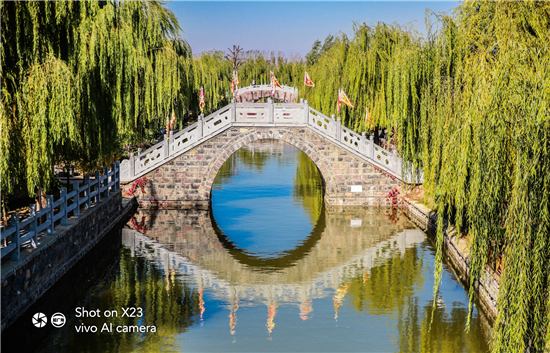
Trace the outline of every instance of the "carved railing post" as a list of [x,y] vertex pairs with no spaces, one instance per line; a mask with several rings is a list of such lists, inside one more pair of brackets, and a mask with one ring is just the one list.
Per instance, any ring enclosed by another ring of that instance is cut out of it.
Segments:
[[113,182],[113,186],[111,187],[109,187],[112,192],[115,192],[116,190],[116,164],[114,163],[111,164],[111,168],[112,174],[113,174],[111,178],[111,182]]
[[336,139],[339,141],[341,141],[341,134],[342,130],[341,119],[340,117],[337,117],[336,127],[337,129]]
[[95,198],[95,202],[98,203],[99,203],[101,199],[100,192],[100,175],[99,171],[96,170],[95,172],[95,176],[96,188],[97,192]]
[[47,234],[51,236],[54,232],[54,216],[53,199],[53,195],[46,195],[47,205],[47,211],[46,216],[47,214],[47,219],[50,223],[47,229]]
[[76,204],[76,208],[74,209],[73,214],[76,216],[80,216],[80,190],[79,181],[73,181],[73,191],[76,191],[76,193],[73,199],[75,204]]
[[130,153],[129,163],[130,178],[133,178],[135,175],[135,160],[134,153]]
[[169,151],[169,155],[171,155],[173,154],[174,146],[174,133],[175,132],[171,131],[169,133],[169,147],[170,145]]
[[164,140],[163,151],[164,159],[167,159],[169,156],[169,151],[170,145],[169,134],[168,132],[165,136]]
[[[65,187],[60,189],[60,199],[62,199],[62,201],[60,205],[60,212],[62,215],[60,222],[60,224],[64,226],[68,224],[67,219],[67,187],[66,189]],[[95,172],[98,174],[99,172],[100,171]]]
[[120,162],[118,159],[115,163],[116,170],[115,173],[115,190],[120,190]]
[[12,241],[15,245],[16,247],[14,251],[12,253],[11,260],[17,261],[20,260],[20,232],[19,215],[20,214],[16,213],[11,215],[11,224],[15,227],[15,231],[13,235],[12,236]]
[[[142,168],[141,169],[141,164],[142,148],[138,148],[138,153],[136,163],[137,163],[137,167],[135,168],[135,172],[137,173],[141,172]],[[164,136],[163,134],[163,138],[164,140]]]
[[367,145],[368,145],[366,137],[366,132],[362,132],[361,135],[361,139],[363,147],[362,146],[361,152],[366,155],[367,155]]
[[274,123],[274,107],[273,100],[270,98],[268,98],[268,122],[270,123]]
[[31,240],[31,246],[35,248],[36,248],[38,244],[37,241],[37,225],[36,208],[36,204],[31,204],[30,207],[30,215],[31,221],[30,228],[30,232],[34,232],[34,234]]
[[203,135],[203,114],[200,114],[198,118],[197,125],[198,132],[199,138],[200,139],[202,139]]
[[86,194],[87,198],[85,206],[85,208],[89,209],[91,205],[91,188],[90,177],[89,175],[85,175],[84,178],[84,187],[86,190]]
[[231,123],[232,123],[236,122],[236,99],[234,98],[232,98],[231,103],[231,117],[230,119]]
[[369,151],[370,149],[369,157],[374,160],[375,156],[374,139],[374,134],[371,134],[369,137],[370,142],[369,144],[370,146]]
[[110,196],[109,183],[109,171],[108,167],[104,167],[104,176],[106,176],[104,184],[106,188],[105,193],[104,191],[104,196],[108,198]]
[[307,124],[308,124],[309,120],[309,108],[308,101],[306,100],[303,101],[304,107],[303,106],[304,112],[304,123]]

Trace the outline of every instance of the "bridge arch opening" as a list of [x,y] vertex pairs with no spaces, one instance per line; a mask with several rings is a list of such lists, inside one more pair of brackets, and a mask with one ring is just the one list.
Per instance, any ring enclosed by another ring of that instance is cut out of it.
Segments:
[[238,149],[226,160],[218,171],[211,190],[212,223],[216,225],[217,233],[221,243],[237,258],[251,265],[266,267],[281,267],[285,263],[291,263],[304,254],[316,241],[315,234],[319,235],[320,231],[316,228],[321,227],[324,204],[324,183],[318,168],[304,152],[288,143],[277,139],[258,139]]
[[329,163],[327,158],[321,158],[321,151],[317,146],[310,143],[299,136],[295,135],[289,131],[286,132],[269,130],[260,132],[243,128],[240,132],[248,132],[241,135],[237,138],[229,141],[222,147],[220,152],[214,161],[210,164],[203,180],[203,186],[200,190],[202,194],[208,195],[208,199],[212,202],[212,189],[214,181],[222,167],[231,157],[235,152],[248,145],[257,141],[266,140],[275,140],[282,141],[296,148],[305,154],[314,165],[320,178],[323,200],[325,203],[328,191],[334,192],[327,187],[333,184],[334,175],[332,166]]

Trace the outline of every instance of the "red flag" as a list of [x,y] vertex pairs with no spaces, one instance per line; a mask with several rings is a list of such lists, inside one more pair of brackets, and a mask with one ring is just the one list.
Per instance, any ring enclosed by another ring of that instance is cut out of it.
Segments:
[[199,102],[199,106],[201,110],[201,114],[203,111],[203,109],[205,105],[205,99],[203,86],[202,85],[200,89]]
[[338,112],[341,105],[341,103],[342,103],[350,107],[350,108],[354,108],[354,106],[351,102],[346,94],[343,89],[341,89],[339,90],[338,99]]
[[174,111],[172,108],[172,116],[170,124],[170,130],[173,130],[176,119],[176,116]]
[[371,115],[367,106],[366,111],[366,122],[367,122],[369,126],[370,124],[370,129],[373,130],[374,128],[374,124],[371,118]]
[[169,131],[170,125],[169,127],[170,118],[171,117],[167,116],[166,124],[166,128],[165,132],[166,140],[170,139],[169,138]]
[[314,83],[311,80],[307,72],[305,72],[305,85],[309,86],[314,87]]
[[272,96],[274,96],[277,87],[281,88],[281,87],[276,78],[273,72],[270,72],[270,74],[271,82],[270,82],[272,90]]

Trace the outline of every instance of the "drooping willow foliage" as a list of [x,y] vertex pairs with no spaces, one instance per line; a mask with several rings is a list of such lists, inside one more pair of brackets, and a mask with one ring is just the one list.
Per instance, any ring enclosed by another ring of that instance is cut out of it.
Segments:
[[352,40],[343,35],[307,70],[317,86],[305,93],[310,103],[323,112],[335,112],[337,88],[344,88],[357,108],[353,110],[346,108],[340,114],[345,124],[357,130],[365,130],[365,107],[370,108],[374,125],[391,129],[396,133],[399,152],[405,159],[423,167],[425,191],[433,198],[440,218],[438,234],[438,260],[436,266],[436,287],[441,275],[442,217],[448,217],[471,242],[470,274],[471,278],[470,297],[473,301],[477,280],[488,265],[500,256],[504,268],[500,282],[498,313],[493,332],[492,349],[496,352],[547,352],[550,348],[550,154],[550,2],[466,2],[456,9],[454,15],[428,15],[429,36],[424,39],[408,29],[394,25],[376,24],[373,28],[363,24],[357,25]]
[[2,192],[10,193],[26,188],[31,196],[40,188],[47,188],[51,179],[55,163],[78,160],[93,161],[113,154],[122,142],[133,142],[141,139],[152,130],[158,131],[173,108],[180,116],[185,113],[183,106],[188,104],[191,78],[191,51],[189,45],[179,37],[180,28],[175,15],[158,1],[54,2],[1,2],[2,36],[1,60],[2,96],[1,100],[2,156],[1,168]]
[[[224,59],[224,53],[220,51],[205,52],[199,57],[195,57],[193,61],[194,81],[194,88],[198,97],[201,85],[204,87],[205,97],[205,106],[204,114],[207,115],[228,104],[232,97],[230,88],[232,77],[232,63],[228,60]],[[197,100],[197,109],[198,107],[198,98]]]

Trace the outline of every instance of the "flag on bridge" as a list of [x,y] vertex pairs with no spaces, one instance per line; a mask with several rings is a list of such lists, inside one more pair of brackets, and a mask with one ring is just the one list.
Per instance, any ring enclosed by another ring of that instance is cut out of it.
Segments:
[[238,71],[234,71],[233,76],[234,76],[234,80],[235,90],[234,92],[236,95],[239,88],[240,83],[239,80],[238,75]]
[[308,86],[314,87],[314,83],[311,80],[307,72],[305,72],[305,82],[304,84]]
[[366,125],[371,127],[369,128],[372,130],[374,130],[374,124],[371,118],[371,115],[367,106],[366,111]]
[[274,96],[277,87],[281,88],[281,87],[276,78],[273,72],[270,72],[270,81],[272,92],[272,97]]
[[231,90],[234,95],[236,95],[239,87],[238,71],[233,71],[233,76],[231,84]]
[[170,130],[173,130],[174,129],[174,125],[176,121],[176,116],[174,111],[172,108],[172,115],[170,123]]
[[171,117],[167,116],[166,122],[165,139],[168,140],[169,138],[169,130],[170,124],[169,126],[170,118]]
[[338,107],[337,111],[339,112],[340,108],[342,103],[350,107],[350,108],[354,108],[354,106],[351,102],[346,94],[343,89],[339,89],[338,98]]
[[203,109],[205,105],[205,102],[204,89],[202,85],[200,89],[199,101],[199,105],[201,112],[202,113],[203,113]]

